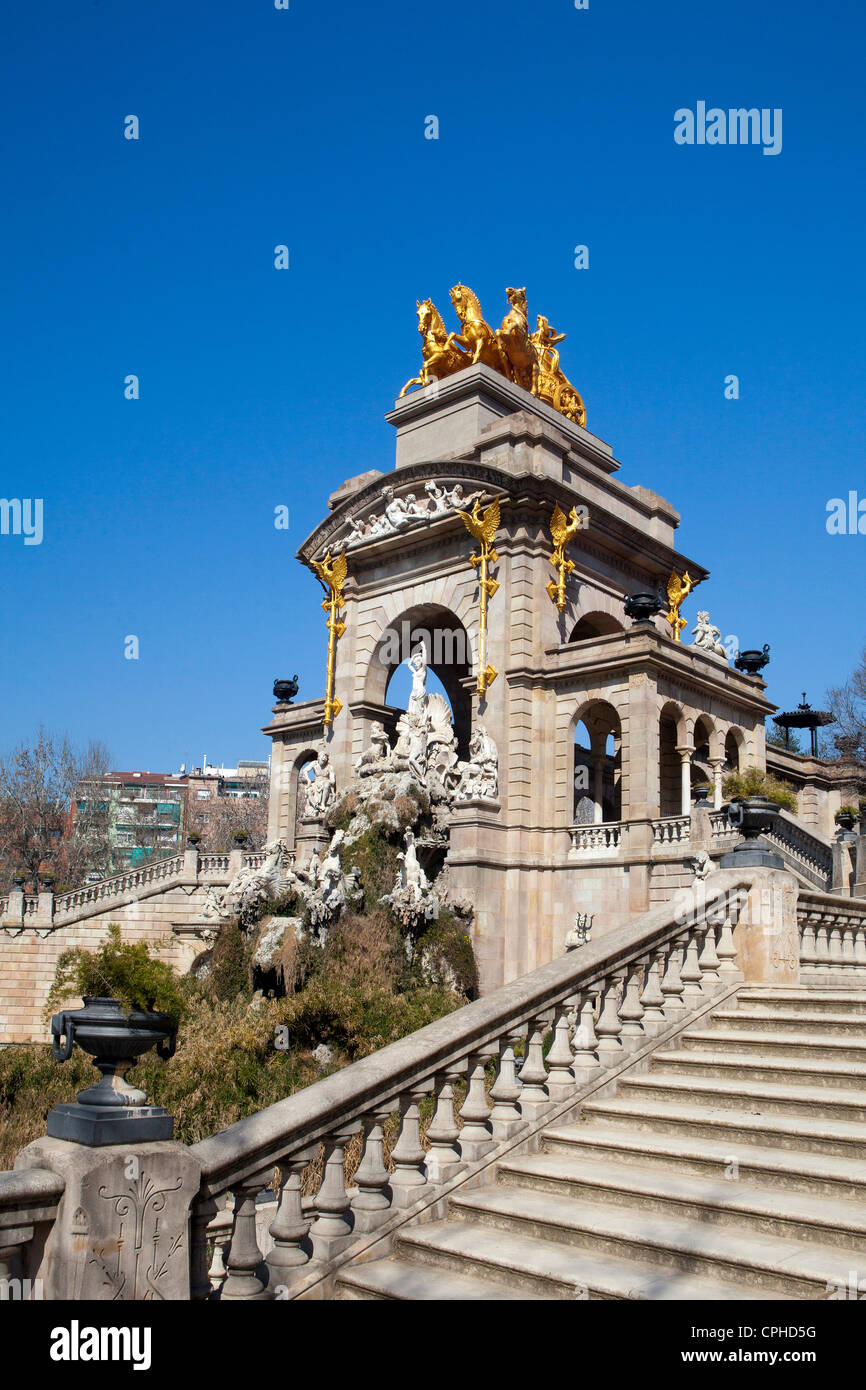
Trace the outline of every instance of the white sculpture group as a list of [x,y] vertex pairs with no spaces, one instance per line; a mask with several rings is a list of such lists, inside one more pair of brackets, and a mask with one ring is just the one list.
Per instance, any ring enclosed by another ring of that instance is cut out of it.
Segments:
[[407,710],[396,722],[396,744],[392,747],[381,721],[373,721],[370,730],[370,745],[357,758],[354,767],[355,776],[362,778],[389,772],[408,771],[436,800],[454,803],[476,798],[495,799],[498,795],[498,751],[495,743],[482,724],[471,735],[468,760],[459,760],[451,712],[446,700],[438,693],[428,694],[426,687],[428,667],[423,644],[410,657],[406,663],[413,677]]
[[411,829],[407,829],[404,836],[404,850],[398,854],[400,866],[392,892],[381,899],[381,903],[388,905],[405,928],[417,928],[425,922],[437,919],[440,904],[437,895],[431,891],[429,880],[418,859],[414,833]]
[[349,517],[348,522],[351,534],[347,541],[348,549],[368,541],[394,534],[411,526],[437,519],[457,510],[469,509],[476,498],[481,498],[482,492],[476,492],[464,497],[462,485],[458,483],[451,490],[430,480],[424,486],[426,497],[420,500],[413,492],[403,497],[397,496],[391,484],[382,488],[383,512],[363,518]]

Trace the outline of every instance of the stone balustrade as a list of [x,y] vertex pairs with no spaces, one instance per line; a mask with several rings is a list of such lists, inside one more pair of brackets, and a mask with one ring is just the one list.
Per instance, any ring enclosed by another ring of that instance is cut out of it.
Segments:
[[168,889],[176,884],[226,886],[239,867],[260,868],[266,858],[262,852],[229,852],[201,854],[191,849],[185,853],[157,860],[58,895],[49,888],[35,894],[13,892],[0,899],[0,925],[9,928],[25,926],[58,927]]
[[787,865],[800,873],[819,890],[829,888],[832,882],[833,862],[832,844],[820,837],[813,831],[807,830],[785,812],[781,811],[771,831],[767,832],[764,837],[781,855]]
[[[242,1300],[295,1297],[327,1281],[340,1258],[438,1201],[450,1182],[465,1179],[551,1114],[618,1073],[659,1036],[678,1029],[686,1019],[741,982],[732,933],[751,883],[751,875],[726,870],[704,884],[608,933],[602,940],[554,961],[256,1114],[191,1147],[202,1174],[201,1190],[190,1211],[191,1288],[194,1299],[213,1298]],[[279,1191],[266,1241],[257,1218],[257,1200],[273,1183],[275,1168],[279,1168]],[[362,1156],[349,1190],[346,1182],[345,1151],[359,1134]],[[389,1166],[384,1159],[384,1125],[391,1115],[398,1115],[398,1134]],[[301,1196],[313,1159],[321,1159],[321,1176],[311,1201]],[[233,1194],[230,1243],[223,1267],[227,1222],[221,1199]],[[420,1107],[433,1109],[422,1141]],[[548,1032],[553,1040],[545,1059],[543,1044]]]
[[617,851],[621,847],[623,835],[623,822],[609,822],[572,826],[571,831],[572,851],[593,854],[608,851]]
[[687,846],[690,840],[691,828],[691,818],[687,816],[673,816],[652,820],[654,844],[667,845],[682,845]]
[[54,1222],[65,1185],[64,1177],[47,1169],[35,1167],[29,1169],[0,1172],[0,1300],[21,1300],[40,1295],[37,1287],[34,1291],[29,1284],[33,1273],[29,1258],[30,1248],[39,1227],[43,1229]]
[[801,892],[798,899],[797,913],[800,938],[800,967],[802,977],[812,983],[847,986],[861,985],[866,976],[866,903],[861,900],[841,899],[837,895]]

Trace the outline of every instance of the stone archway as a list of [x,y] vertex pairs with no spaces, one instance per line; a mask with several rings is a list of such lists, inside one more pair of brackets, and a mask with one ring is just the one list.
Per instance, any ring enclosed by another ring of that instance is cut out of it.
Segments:
[[619,714],[612,704],[601,698],[584,703],[576,712],[573,723],[574,759],[574,823],[598,823],[619,821],[622,817],[622,734]]
[[365,703],[369,706],[385,706],[389,684],[400,664],[405,662],[420,643],[424,644],[429,669],[440,681],[451,707],[459,756],[467,756],[472,723],[471,675],[473,667],[473,654],[465,626],[452,610],[433,603],[410,606],[392,620],[380,635],[369,661],[364,688]]
[[687,746],[685,719],[682,707],[673,701],[667,701],[661,709],[659,719],[659,813],[661,817],[678,816],[688,813],[688,804],[684,808],[683,779],[683,749]]
[[610,614],[600,611],[593,611],[585,614],[581,617],[573,629],[568,639],[568,644],[585,641],[590,641],[600,637],[618,634],[624,632],[624,625]]

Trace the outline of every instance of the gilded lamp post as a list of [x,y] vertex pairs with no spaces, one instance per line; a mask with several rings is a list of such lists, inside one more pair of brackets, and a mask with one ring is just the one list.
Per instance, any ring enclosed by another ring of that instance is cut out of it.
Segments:
[[343,586],[347,573],[346,549],[332,561],[330,549],[322,561],[312,561],[312,566],[327,595],[321,606],[327,615],[328,641],[326,691],[323,722],[328,728],[342,708],[342,703],[334,694],[336,656],[337,642],[346,631],[346,624],[339,618],[339,612],[345,605]]
[[497,497],[481,516],[480,500],[476,499],[471,513],[457,509],[468,530],[479,544],[481,553],[470,555],[470,563],[478,572],[480,613],[479,618],[479,655],[477,692],[482,698],[498,674],[497,669],[487,662],[487,617],[488,601],[495,593],[499,586],[498,581],[489,577],[489,567],[499,559],[493,543],[500,521],[500,505]]

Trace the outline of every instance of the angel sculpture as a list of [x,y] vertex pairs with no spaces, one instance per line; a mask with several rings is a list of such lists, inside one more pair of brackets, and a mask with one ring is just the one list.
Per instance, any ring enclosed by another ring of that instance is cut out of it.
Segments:
[[694,584],[687,571],[680,577],[675,570],[672,570],[667,586],[667,594],[669,601],[669,609],[665,617],[673,632],[673,640],[679,644],[681,640],[680,633],[687,625],[687,620],[680,616],[679,611],[685,599],[692,590]]
[[564,611],[566,604],[565,589],[566,579],[573,571],[575,567],[574,562],[565,558],[565,549],[576,534],[583,526],[584,519],[575,505],[571,508],[568,520],[557,502],[554,507],[550,528],[555,548],[549,562],[557,569],[557,580],[551,579],[546,586],[548,594],[560,613]]
[[470,556],[470,564],[479,571],[480,609],[479,632],[479,663],[477,689],[479,696],[484,696],[489,685],[493,683],[498,673],[495,667],[487,662],[487,611],[488,601],[496,592],[499,586],[498,581],[489,577],[489,566],[497,562],[499,558],[493,544],[500,522],[500,502],[496,497],[481,516],[481,499],[476,498],[471,512],[457,509],[467,529],[480,546],[480,554]]

